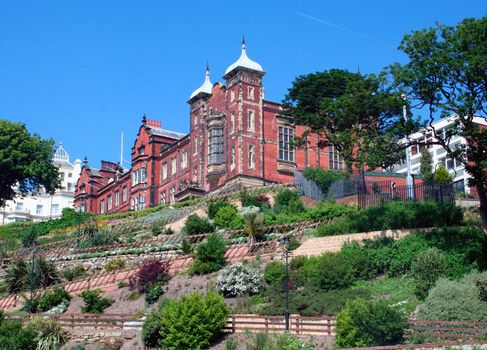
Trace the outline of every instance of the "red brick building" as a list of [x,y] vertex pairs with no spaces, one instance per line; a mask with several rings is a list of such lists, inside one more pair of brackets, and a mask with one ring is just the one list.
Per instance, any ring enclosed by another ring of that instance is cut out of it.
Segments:
[[130,210],[137,210],[161,204],[167,204],[193,198],[223,188],[292,182],[294,169],[303,169],[308,166],[320,166],[325,169],[344,169],[344,162],[332,146],[323,149],[318,147],[318,139],[316,135],[309,136],[307,146],[301,149],[293,149],[291,144],[295,134],[301,135],[307,127],[290,125],[288,118],[283,115],[281,105],[264,99],[263,77],[265,73],[259,64],[249,59],[246,53],[246,46],[244,41],[240,58],[227,69],[223,77],[225,83],[211,83],[208,67],[204,83],[192,93],[188,101],[190,108],[190,133],[186,135],[162,129],[160,122],[148,119],[144,116],[132,150],[132,168],[125,172],[119,164],[103,161],[100,170],[91,169],[85,159],[76,189],[75,205],[94,213],[120,212]]

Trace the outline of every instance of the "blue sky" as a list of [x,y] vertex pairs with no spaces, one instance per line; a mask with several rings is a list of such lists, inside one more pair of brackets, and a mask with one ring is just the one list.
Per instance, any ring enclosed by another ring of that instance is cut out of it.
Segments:
[[19,1],[1,0],[0,5],[0,119],[25,122],[30,130],[46,138],[51,137],[57,142],[62,141],[72,159],[87,156],[92,166],[98,167],[100,159],[119,160],[121,133],[125,135],[125,158],[130,159],[129,153],[144,113],[150,118],[161,120],[165,128],[182,132],[188,132],[189,107],[186,102],[191,92],[203,83],[205,64],[209,61],[212,81],[221,81],[226,68],[239,57],[242,34],[246,36],[248,56],[259,62],[267,73],[264,79],[266,99],[280,102],[297,75],[334,68],[373,73],[394,62],[404,62],[405,57],[396,49],[403,35],[413,30],[434,25],[435,21],[452,25],[467,17],[482,17],[487,11],[487,2],[471,0],[351,1],[342,0],[326,1],[107,1]]

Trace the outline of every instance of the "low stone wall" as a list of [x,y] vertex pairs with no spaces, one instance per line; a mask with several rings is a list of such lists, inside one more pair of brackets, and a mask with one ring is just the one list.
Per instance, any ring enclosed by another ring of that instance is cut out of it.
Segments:
[[421,228],[417,229],[405,229],[389,230],[375,231],[342,235],[322,237],[317,237],[309,238],[299,247],[293,252],[293,256],[317,256],[327,252],[339,252],[345,243],[357,242],[361,242],[368,239],[373,240],[381,238],[388,237],[395,239],[399,239],[416,232],[430,230],[433,228]]

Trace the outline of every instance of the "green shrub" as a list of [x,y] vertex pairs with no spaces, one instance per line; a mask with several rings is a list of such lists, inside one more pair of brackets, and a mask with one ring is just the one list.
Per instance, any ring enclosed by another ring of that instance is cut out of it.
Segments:
[[104,309],[110,306],[113,302],[113,300],[108,298],[103,298],[100,296],[104,293],[99,289],[94,289],[92,290],[84,290],[80,295],[84,301],[84,305],[80,308],[83,313],[102,313]]
[[176,349],[199,349],[209,346],[212,340],[216,339],[222,332],[226,324],[228,315],[228,307],[225,303],[223,297],[213,292],[208,292],[205,296],[195,293],[185,295],[177,301],[172,300],[162,309],[161,318],[161,338],[160,342],[166,347]]
[[245,187],[243,188],[242,188],[239,194],[241,205],[243,207],[247,207],[254,206],[259,207],[263,204],[262,203],[256,196],[249,194]]
[[380,302],[373,302],[358,298],[348,302],[343,310],[337,315],[336,326],[336,336],[335,341],[338,347],[353,347],[374,346],[389,345],[401,343],[404,338],[404,331],[407,324],[405,319],[399,312],[385,304]]
[[111,272],[125,268],[126,264],[126,260],[124,258],[118,257],[107,261],[103,266],[104,270],[108,272]]
[[214,218],[214,222],[217,227],[224,228],[231,228],[233,223],[235,219],[238,215],[238,211],[237,210],[234,206],[230,205],[226,205],[219,208]]
[[340,218],[345,217],[356,215],[358,211],[357,207],[344,204],[334,204],[323,202],[321,202],[314,208],[309,209],[309,219],[316,221],[321,221]]
[[38,231],[36,227],[37,226],[31,226],[30,228],[25,230],[21,237],[22,241],[22,246],[24,247],[28,247],[34,244],[39,235]]
[[153,311],[148,315],[146,320],[143,325],[142,330],[142,340],[145,346],[149,348],[155,348],[160,346],[159,342],[161,338],[160,332],[161,330],[161,308]]
[[312,168],[314,167],[308,167],[303,171],[303,176],[308,179],[315,182],[322,190],[325,195],[328,192],[330,185],[334,182],[344,178],[348,178],[349,174],[345,172],[329,170],[325,170],[320,167]]
[[279,262],[274,261],[267,264],[264,271],[264,278],[266,283],[271,284],[279,283],[283,283],[285,278],[285,268],[284,264]]
[[418,319],[450,321],[460,321],[487,322],[487,307],[486,302],[481,300],[479,290],[476,285],[477,281],[487,280],[487,272],[480,273],[476,272],[472,272],[458,281],[452,281],[447,279],[441,278],[437,281],[435,287],[431,289],[424,303],[418,307]]
[[216,233],[208,234],[207,240],[199,244],[196,248],[195,259],[189,271],[194,274],[205,274],[220,270],[225,265],[225,259],[226,241],[222,236]]
[[37,333],[32,327],[28,326],[23,326],[20,320],[11,320],[5,319],[0,309],[0,344],[2,350],[35,350],[37,345],[35,338]]
[[55,286],[52,290],[47,292],[41,297],[40,297],[36,303],[37,305],[37,311],[44,312],[48,311],[64,302],[70,302],[71,297],[67,291],[61,286]]
[[449,272],[449,265],[444,255],[436,248],[431,248],[420,253],[412,264],[411,268],[411,272],[415,285],[415,292],[419,299],[423,299],[428,295],[428,291],[433,287],[438,278],[448,276]]
[[114,244],[118,242],[118,237],[112,232],[110,228],[103,228],[98,230],[94,233],[87,234],[88,238],[80,242],[80,247],[92,247],[108,245]]
[[68,281],[70,281],[86,276],[86,272],[84,266],[82,265],[77,265],[65,268],[62,272],[63,277]]
[[220,208],[226,207],[231,205],[225,200],[221,199],[215,201],[211,201],[208,205],[207,211],[209,219],[215,219],[216,215]]
[[151,226],[151,229],[153,236],[157,236],[164,232],[165,227],[167,223],[164,221],[154,221]]
[[276,194],[275,201],[275,206],[285,206],[285,207],[289,206],[292,202],[300,200],[299,199],[298,193],[289,189],[284,189],[280,191]]
[[50,319],[36,318],[31,322],[31,326],[37,333],[36,338],[37,346],[36,350],[57,350],[61,348],[68,340],[68,333],[64,331],[57,321]]
[[326,253],[321,256],[307,259],[302,267],[298,268],[296,272],[303,279],[301,284],[308,284],[313,285],[325,291],[335,289],[345,288],[351,285],[354,280],[353,277],[353,269],[351,264],[343,258],[342,254],[336,253]]
[[398,276],[410,271],[412,263],[421,252],[428,250],[428,242],[420,235],[412,234],[414,235],[409,235],[401,239],[392,241],[392,256],[391,254],[388,270],[388,274],[391,276]]
[[358,232],[357,223],[353,220],[352,220],[347,217],[340,217],[332,221],[332,222],[320,225],[316,231],[315,235],[318,237],[332,236],[337,235],[347,234],[349,233]]
[[31,262],[26,263],[24,260],[16,260],[11,263],[7,270],[5,281],[7,285],[7,289],[9,293],[14,293],[30,289],[44,288],[55,284],[61,281],[58,270],[52,261],[48,261],[42,256],[36,258]]
[[204,218],[200,218],[197,214],[191,214],[187,219],[183,228],[183,232],[188,235],[191,235],[208,233],[215,231],[213,226],[208,220]]
[[162,281],[158,281],[148,287],[145,296],[145,300],[146,304],[151,305],[157,302],[164,292],[163,288],[164,284]]

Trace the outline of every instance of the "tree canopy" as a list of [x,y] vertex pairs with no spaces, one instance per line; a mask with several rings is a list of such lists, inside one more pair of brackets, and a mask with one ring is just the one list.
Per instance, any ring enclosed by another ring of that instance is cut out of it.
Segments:
[[[434,27],[418,30],[404,36],[399,48],[408,56],[409,60],[405,65],[395,64],[389,70],[394,79],[394,83],[398,90],[404,91],[412,102],[412,107],[420,109],[422,113],[427,113],[426,119],[429,128],[433,133],[435,139],[427,143],[441,145],[446,151],[449,158],[462,162],[466,171],[472,176],[468,184],[476,187],[480,201],[480,210],[484,225],[487,228],[487,128],[481,127],[479,122],[487,123],[487,16],[477,19],[467,18],[455,26],[449,26],[438,24]],[[450,127],[442,130],[435,128],[433,124],[439,118],[450,117],[453,122]],[[453,146],[452,139],[458,135],[463,137],[468,141],[466,145]]]
[[52,139],[44,140],[37,134],[31,134],[26,128],[24,124],[11,122],[4,120],[0,120],[0,207],[5,205],[6,200],[12,199],[16,196],[15,186],[22,195],[35,190],[42,185],[48,193],[52,193],[58,188],[60,188],[60,182],[58,169],[53,163],[52,157],[54,153],[53,146],[54,142]]
[[[400,93],[392,91],[387,85],[383,76],[359,74],[337,69],[315,73],[297,77],[284,100],[284,108],[295,124],[308,126],[310,130],[323,136],[328,142],[333,143],[344,158],[350,171],[352,166],[375,168],[379,166],[388,167],[398,162],[404,155],[403,146],[398,142],[405,132],[405,124],[402,118],[402,109],[405,102]],[[302,135],[297,135],[298,142],[305,143],[309,132]]]

